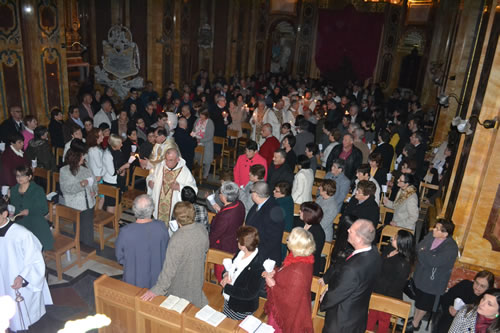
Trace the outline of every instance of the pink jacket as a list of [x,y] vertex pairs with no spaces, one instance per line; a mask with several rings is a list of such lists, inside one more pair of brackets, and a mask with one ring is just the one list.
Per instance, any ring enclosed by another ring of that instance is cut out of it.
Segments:
[[33,134],[26,130],[24,130],[23,129],[22,134],[24,138],[24,150],[25,152],[27,148],[30,141],[34,138],[34,134]]
[[267,170],[268,172],[267,161],[257,152],[251,160],[247,158],[246,153],[239,156],[236,164],[234,168],[234,179],[235,183],[239,186],[246,186],[249,181],[249,170],[251,166],[259,164],[264,166],[266,171],[265,180],[267,179]]

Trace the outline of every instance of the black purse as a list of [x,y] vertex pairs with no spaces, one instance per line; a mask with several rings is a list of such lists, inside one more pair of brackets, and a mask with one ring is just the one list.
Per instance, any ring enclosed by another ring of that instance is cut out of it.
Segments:
[[403,290],[403,293],[407,295],[410,299],[414,300],[416,296],[416,288],[415,283],[413,278],[412,277],[408,279],[405,286]]

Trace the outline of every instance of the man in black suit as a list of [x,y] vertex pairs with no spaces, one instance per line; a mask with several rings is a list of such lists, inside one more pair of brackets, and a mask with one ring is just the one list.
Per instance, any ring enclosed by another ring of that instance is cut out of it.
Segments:
[[387,170],[391,169],[392,162],[394,155],[394,150],[393,146],[389,144],[391,135],[386,129],[382,129],[379,133],[378,138],[379,143],[373,153],[381,153],[382,159],[381,168]]
[[380,274],[382,261],[377,248],[371,245],[375,237],[375,229],[370,220],[358,219],[350,228],[348,232],[348,242],[353,246],[354,251],[347,259],[341,269],[335,270],[331,266],[325,274],[322,282],[328,284],[328,290],[321,301],[320,310],[326,312],[325,325],[322,332],[337,332],[364,333],[366,329],[367,317],[370,298],[377,278]]
[[277,183],[282,182],[287,182],[293,185],[294,176],[293,171],[287,162],[285,164],[287,154],[285,150],[280,148],[274,152],[273,161],[269,167],[268,172],[267,181],[271,189],[274,189]]
[[415,148],[416,153],[415,154],[415,159],[417,163],[417,168],[416,175],[418,179],[423,179],[427,172],[428,167],[425,162],[425,156],[427,148],[424,139],[422,132],[414,132],[410,137],[410,142]]
[[174,133],[173,137],[179,148],[181,155],[186,162],[186,166],[192,171],[194,160],[194,155],[195,155],[194,151],[197,145],[196,139],[192,137],[187,129],[188,127],[188,121],[183,117],[178,120],[178,125]]
[[263,261],[269,258],[275,261],[277,266],[281,266],[281,242],[285,225],[283,213],[279,205],[271,194],[269,185],[263,181],[259,181],[252,184],[251,194],[251,198],[254,204],[248,213],[246,219],[246,225],[256,227],[260,235],[259,252],[259,257]]
[[0,141],[7,144],[14,133],[20,133],[25,129],[23,122],[22,123],[23,116],[21,107],[17,106],[11,106],[9,109],[10,117],[3,122],[0,126]]

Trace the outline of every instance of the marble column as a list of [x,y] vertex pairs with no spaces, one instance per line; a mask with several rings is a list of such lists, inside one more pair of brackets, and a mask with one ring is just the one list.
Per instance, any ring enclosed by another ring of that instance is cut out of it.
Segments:
[[[454,236],[462,253],[460,263],[480,266],[484,268],[496,270],[500,269],[500,253],[498,247],[494,250],[491,242],[484,237],[490,238],[494,232],[486,227],[489,219],[495,216],[495,209],[500,209],[499,205],[495,206],[494,202],[500,195],[499,181],[500,177],[500,155],[496,152],[500,151],[500,137],[497,124],[495,129],[486,129],[477,124],[472,138],[463,136],[461,141],[472,140],[466,163],[465,169],[452,217],[456,227]],[[477,72],[471,74],[471,83],[473,87],[471,98],[467,112],[467,119],[473,112],[479,115],[479,120],[483,122],[488,119],[492,119],[499,116],[500,102],[498,91],[500,87],[500,42],[498,38],[498,27],[496,31],[492,30],[495,12],[490,10],[489,15],[483,18],[486,26],[486,32],[483,45],[477,45],[481,53]],[[487,79],[483,81],[478,79],[483,75],[487,75]],[[498,1],[493,1],[493,9]],[[495,220],[498,226],[498,214]]]
[[[442,92],[448,95],[452,94],[461,96],[469,81],[469,75],[470,61],[476,46],[477,34],[478,34],[477,27],[478,19],[482,15],[484,7],[480,1],[472,0],[464,0],[458,29],[452,55],[449,71],[447,76],[456,78],[452,80],[445,78],[444,86],[445,90]],[[450,98],[450,103],[448,108],[441,108],[435,133],[434,139],[434,143],[443,142],[447,137],[451,121],[459,111],[461,107],[454,98]],[[459,98],[460,103],[464,102]]]

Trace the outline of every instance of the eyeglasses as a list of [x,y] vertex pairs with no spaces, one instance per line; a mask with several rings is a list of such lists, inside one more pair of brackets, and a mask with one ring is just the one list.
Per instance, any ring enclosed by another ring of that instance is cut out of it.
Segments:
[[473,283],[477,286],[481,288],[486,289],[490,286],[489,285],[485,285],[481,284],[476,280],[475,279]]

